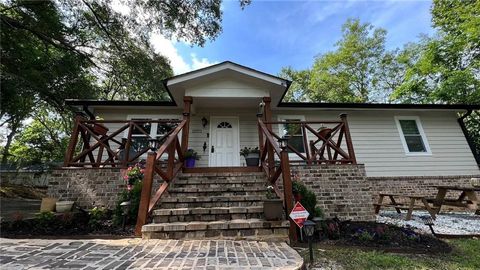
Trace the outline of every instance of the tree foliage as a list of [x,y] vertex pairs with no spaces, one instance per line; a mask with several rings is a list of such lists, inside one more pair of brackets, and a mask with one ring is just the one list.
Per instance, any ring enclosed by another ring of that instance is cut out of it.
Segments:
[[[213,39],[221,32],[221,0],[198,1],[194,0],[182,1],[171,0],[161,1],[141,1],[125,0],[117,2],[104,0],[33,1],[29,0],[8,0],[0,3],[1,37],[1,107],[0,111],[1,125],[9,130],[2,152],[2,164],[9,156],[9,149],[14,139],[23,140],[23,136],[34,138],[26,133],[16,137],[17,132],[41,132],[37,122],[32,122],[33,127],[22,128],[25,119],[38,117],[40,105],[49,110],[48,115],[63,118],[62,122],[72,117],[64,103],[64,99],[82,98],[137,100],[164,100],[168,98],[161,80],[173,75],[168,59],[153,50],[150,39],[153,34],[160,34],[201,46],[209,39]],[[242,8],[249,4],[249,0],[241,0],[240,4]],[[64,127],[63,132],[70,133],[69,127]],[[42,147],[32,143],[31,147]]]

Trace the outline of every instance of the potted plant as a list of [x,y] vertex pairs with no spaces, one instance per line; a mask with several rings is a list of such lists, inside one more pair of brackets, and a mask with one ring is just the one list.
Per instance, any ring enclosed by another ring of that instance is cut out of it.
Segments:
[[191,168],[195,167],[195,161],[200,159],[197,152],[192,149],[188,149],[185,154],[185,165],[187,168]]
[[283,218],[283,204],[282,200],[278,198],[272,186],[268,186],[267,188],[266,195],[267,199],[264,201],[263,206],[263,211],[265,219],[270,221],[277,220],[282,220]]
[[[106,128],[102,123],[94,123],[93,126],[93,132],[98,135],[102,135],[102,136],[107,134],[108,130],[107,126]],[[97,116],[96,118],[95,116],[95,120],[102,121],[100,120],[105,120],[102,118]]]
[[260,151],[259,151],[258,147],[252,148],[248,147],[244,147],[240,152],[240,155],[245,157],[246,162],[247,166],[259,166]]
[[319,130],[319,134],[323,137],[328,140],[329,139],[331,135],[332,129],[325,127],[321,127]]

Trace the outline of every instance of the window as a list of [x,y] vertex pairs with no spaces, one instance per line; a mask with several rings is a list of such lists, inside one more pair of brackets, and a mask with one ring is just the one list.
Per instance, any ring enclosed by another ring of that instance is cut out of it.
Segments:
[[[134,127],[132,131],[131,153],[138,153],[149,147],[149,137],[159,139],[176,127],[177,124],[173,123],[150,123],[152,122],[138,123],[137,124],[141,129]],[[133,120],[149,120],[147,121],[156,120],[164,120],[181,119],[177,116],[143,116],[131,115],[126,119]],[[126,134],[124,136],[126,137],[128,133],[128,130],[126,130]]]
[[396,122],[401,138],[402,143],[405,150],[406,154],[413,155],[430,155],[431,153],[426,137],[418,117],[395,117]]
[[[285,137],[285,135],[289,136],[289,140],[288,144],[301,153],[306,153],[305,149],[302,130],[300,124],[295,124],[295,122],[304,121],[304,116],[279,116],[279,120],[288,122],[280,126],[280,135]],[[294,152],[289,149],[286,150],[290,153]]]

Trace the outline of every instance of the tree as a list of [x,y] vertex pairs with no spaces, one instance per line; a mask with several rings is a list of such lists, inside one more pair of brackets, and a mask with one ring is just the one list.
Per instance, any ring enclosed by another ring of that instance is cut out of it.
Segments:
[[384,57],[385,49],[385,41],[386,31],[380,28],[375,28],[369,23],[362,24],[358,19],[353,20],[349,19],[342,27],[342,37],[336,44],[336,50],[319,56],[315,61],[311,72],[311,80],[309,85],[312,100],[320,101],[341,102],[368,102],[373,100],[376,92],[382,91],[382,89],[378,89],[379,81],[380,63]]
[[[404,81],[393,93],[391,98],[397,101],[411,103],[436,103],[459,104],[480,104],[480,1],[470,0],[461,1],[443,0],[434,0],[432,7],[432,19],[433,25],[437,30],[437,34],[433,37],[423,39],[418,45],[417,57],[411,59],[411,63],[406,71]],[[477,111],[464,120],[472,138],[476,143],[476,151],[480,155],[480,121],[479,112]]]
[[[168,59],[152,50],[149,40],[152,34],[157,33],[183,40],[198,45],[203,45],[207,39],[214,39],[221,31],[221,1],[178,1],[174,0],[160,1],[139,1],[127,0],[121,2],[122,11],[110,1],[102,0],[38,1],[12,0],[0,3],[1,37],[1,125],[9,128],[6,144],[2,151],[2,162],[9,157],[9,148],[26,118],[35,117],[32,113],[38,111],[32,109],[40,104],[49,109],[51,114],[61,117],[70,117],[68,110],[63,103],[66,98],[85,98],[163,100],[167,98],[161,80],[173,74]],[[240,4],[242,8],[249,4],[249,0],[241,0]]]
[[433,26],[437,28],[436,36],[423,40],[419,58],[407,70],[404,83],[393,93],[392,98],[402,102],[429,103],[451,103],[480,104],[480,36],[480,2],[475,0],[461,1],[444,1],[434,0],[432,8],[432,18]]
[[278,76],[291,81],[292,83],[289,89],[284,98],[285,101],[296,102],[306,102],[310,100],[309,95],[310,95],[309,86],[311,73],[310,70],[304,70],[296,71],[291,67],[283,67],[278,75]]

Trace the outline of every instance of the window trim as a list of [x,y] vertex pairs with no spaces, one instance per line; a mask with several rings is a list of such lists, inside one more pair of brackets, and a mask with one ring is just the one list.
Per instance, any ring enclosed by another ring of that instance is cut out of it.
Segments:
[[[394,117],[396,124],[399,133],[401,142],[405,152],[405,155],[410,156],[431,156],[432,154],[427,137],[425,133],[419,116],[396,116]],[[405,134],[404,134],[400,124],[400,120],[413,120],[415,121],[425,148],[426,152],[410,152],[405,138]]]
[[[306,121],[305,119],[305,115],[278,115],[277,117],[278,121],[285,121],[288,119],[300,119],[300,121]],[[289,151],[288,156],[289,154],[289,159],[294,160],[301,160],[301,158],[295,153],[290,153]],[[279,136],[284,136],[283,131],[282,124],[279,124],[278,127],[279,132]],[[304,149],[305,151],[300,153],[307,155],[306,154],[306,152],[310,150],[309,149],[308,145],[304,145]],[[308,143],[308,133],[307,131],[306,137]]]

